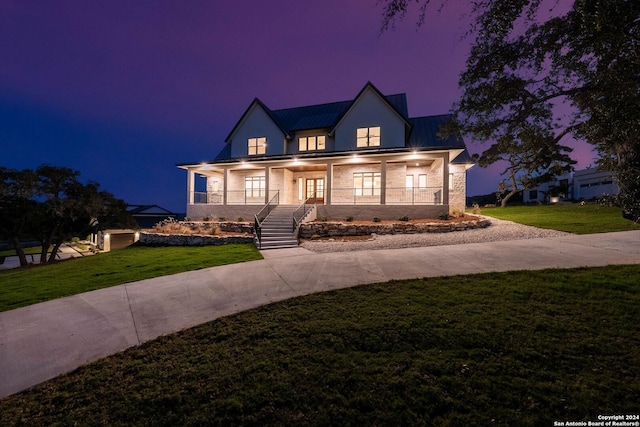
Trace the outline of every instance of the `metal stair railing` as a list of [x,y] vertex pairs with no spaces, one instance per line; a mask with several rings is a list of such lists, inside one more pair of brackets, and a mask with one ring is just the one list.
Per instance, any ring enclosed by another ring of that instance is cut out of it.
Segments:
[[276,193],[268,203],[264,205],[262,209],[258,213],[254,215],[254,230],[258,244],[258,248],[261,249],[261,228],[264,221],[275,208],[279,203],[279,190]]
[[[292,232],[296,233],[295,232],[299,226],[301,222],[307,215],[316,205],[316,201],[315,192],[313,194],[303,201],[303,203],[298,206],[295,210],[292,215],[293,224],[292,225]],[[312,199],[315,201],[312,204],[307,202]]]

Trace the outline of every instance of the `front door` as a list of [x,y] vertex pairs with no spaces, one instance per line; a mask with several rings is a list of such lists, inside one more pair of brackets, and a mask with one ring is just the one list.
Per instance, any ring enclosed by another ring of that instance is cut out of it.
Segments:
[[315,179],[306,179],[306,198],[309,199],[309,203],[313,203],[324,204],[324,178],[317,178]]

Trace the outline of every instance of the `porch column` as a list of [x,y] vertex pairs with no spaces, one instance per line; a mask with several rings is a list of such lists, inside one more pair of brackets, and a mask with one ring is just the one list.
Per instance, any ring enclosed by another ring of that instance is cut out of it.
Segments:
[[265,166],[265,204],[269,203],[270,197],[269,193],[270,185],[270,169],[272,169],[268,166]]
[[327,205],[331,205],[332,180],[333,170],[333,163],[331,162],[327,162],[326,167],[326,185],[325,187],[326,191],[325,204]]
[[194,185],[195,177],[195,173],[193,170],[189,169],[187,171],[187,201],[189,205],[193,205],[194,203],[194,198],[195,192]]
[[447,151],[443,156],[443,198],[442,202],[445,206],[449,204],[449,154]]
[[228,197],[227,193],[228,191],[228,177],[229,173],[228,168],[224,168],[223,173],[223,205],[227,205]]
[[385,206],[386,202],[386,187],[387,165],[387,161],[382,159],[381,164],[381,187],[380,204]]

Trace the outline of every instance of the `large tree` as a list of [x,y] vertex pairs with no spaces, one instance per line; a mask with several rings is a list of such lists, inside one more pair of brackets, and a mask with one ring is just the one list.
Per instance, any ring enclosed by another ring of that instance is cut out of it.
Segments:
[[0,236],[11,241],[23,265],[27,264],[20,241],[27,238],[39,240],[42,248],[40,263],[53,262],[62,243],[76,237],[84,237],[95,231],[109,227],[134,225],[133,220],[127,212],[125,203],[107,192],[99,190],[99,184],[94,182],[82,183],[79,179],[80,173],[69,168],[43,165],[34,170],[18,171],[0,167]]
[[[560,144],[566,135],[594,144],[601,157],[599,164],[616,175],[620,190],[618,199],[627,218],[640,222],[640,149],[638,133],[640,129],[640,0],[575,0],[566,11],[560,2],[536,0],[476,0],[469,5],[472,18],[469,29],[472,44],[465,70],[459,79],[463,97],[454,105],[455,123],[447,131],[458,131],[483,141],[494,141],[493,145],[479,157],[481,165],[510,157],[515,151],[519,155],[527,153],[520,137],[525,130],[545,137],[539,141],[545,156],[551,160],[546,168],[532,174],[536,178],[559,168],[564,171],[570,164],[565,161],[568,150]],[[419,4],[421,23],[429,10],[430,0],[386,0],[383,18],[383,29],[393,26],[396,20],[404,17],[412,4]],[[445,0],[438,5],[448,5]]]

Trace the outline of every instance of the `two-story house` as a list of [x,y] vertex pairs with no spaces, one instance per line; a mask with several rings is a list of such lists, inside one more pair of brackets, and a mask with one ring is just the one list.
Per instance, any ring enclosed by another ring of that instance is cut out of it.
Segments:
[[186,163],[177,165],[187,171],[187,216],[193,219],[206,217],[251,220],[269,200],[280,205],[299,205],[304,202],[316,204],[317,216],[337,220],[350,216],[356,219],[370,220],[374,217],[393,220],[403,216],[414,218],[435,218],[442,213],[465,209],[466,170],[473,165],[461,137],[439,138],[438,133],[441,126],[451,119],[450,115],[410,118],[405,94],[383,95],[372,83],[367,83],[353,100],[277,110],[272,110],[257,98],[252,102],[226,138],[226,145],[213,160],[202,163]]

